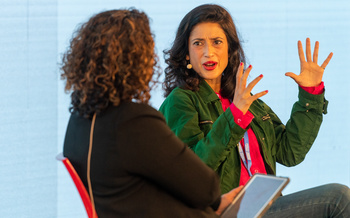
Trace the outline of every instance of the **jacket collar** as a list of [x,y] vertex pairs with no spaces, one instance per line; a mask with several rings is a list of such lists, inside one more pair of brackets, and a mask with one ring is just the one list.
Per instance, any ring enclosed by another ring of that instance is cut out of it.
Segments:
[[199,88],[198,93],[206,104],[207,103],[214,101],[219,100],[219,98],[212,88],[209,85],[206,81],[202,79],[199,84]]

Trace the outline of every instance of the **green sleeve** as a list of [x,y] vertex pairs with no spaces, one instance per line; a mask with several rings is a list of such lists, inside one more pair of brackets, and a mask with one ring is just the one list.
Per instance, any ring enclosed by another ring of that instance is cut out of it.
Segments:
[[[205,114],[205,110],[210,110],[206,107],[201,108],[201,104],[198,99],[193,97],[190,91],[179,89],[177,89],[170,94],[165,100],[160,108],[160,112],[162,112],[169,126],[176,135],[183,141],[210,167],[216,171],[222,162],[226,159],[230,152],[236,145],[243,136],[243,135],[246,130],[235,124],[231,111],[228,110],[219,116],[213,124],[199,124],[199,114]],[[200,113],[199,110],[203,110]]]
[[294,166],[303,161],[315,140],[320,128],[323,118],[323,114],[327,114],[327,110],[328,101],[324,99],[324,94],[316,95],[311,94],[299,87],[299,99],[293,106],[290,118],[285,127],[271,109],[270,113],[274,125],[276,137],[276,161],[286,166]]

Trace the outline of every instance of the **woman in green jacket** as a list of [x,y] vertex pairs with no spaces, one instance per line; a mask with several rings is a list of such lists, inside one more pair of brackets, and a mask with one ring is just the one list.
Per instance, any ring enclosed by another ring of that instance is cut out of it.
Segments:
[[[294,104],[289,121],[284,125],[273,111],[260,99],[267,91],[251,94],[253,87],[263,78],[262,74],[247,85],[247,78],[253,66],[248,67],[244,70],[245,58],[235,26],[229,13],[221,6],[208,4],[199,6],[188,13],[180,23],[172,48],[165,52],[167,67],[165,71],[165,80],[164,85],[166,98],[160,109],[174,133],[187,144],[205,163],[216,171],[220,177],[222,194],[237,186],[245,184],[249,177],[256,173],[276,174],[276,162],[288,166],[293,166],[302,162],[313,143],[316,137],[327,107],[327,102],[324,97],[324,86],[322,80],[324,70],[331,59],[332,52],[321,65],[317,64],[319,43],[316,41],[313,57],[311,51],[310,39],[306,39],[306,59],[300,40],[298,44],[299,56],[301,64],[301,74],[285,73],[299,84],[299,100]],[[288,197],[288,202],[279,199],[274,205],[276,207],[269,210],[271,214],[287,205],[289,210],[294,213],[299,206],[290,202],[292,198],[296,204],[307,198],[303,195],[294,194]],[[339,185],[328,185],[317,188],[317,193],[331,193],[339,197],[338,191],[348,197],[344,199],[350,199],[350,192],[348,187]],[[311,195],[310,199],[319,200],[319,196]],[[301,208],[301,214],[305,215],[305,210]],[[309,195],[313,191],[306,191]],[[348,214],[350,209],[347,205]]]

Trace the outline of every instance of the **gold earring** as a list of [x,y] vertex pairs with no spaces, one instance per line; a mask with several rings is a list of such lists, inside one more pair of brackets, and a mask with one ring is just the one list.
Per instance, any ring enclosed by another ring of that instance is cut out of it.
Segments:
[[186,69],[192,69],[193,66],[192,65],[189,60],[190,60],[189,56],[187,55],[186,54],[186,59],[188,63],[186,67],[188,68]]

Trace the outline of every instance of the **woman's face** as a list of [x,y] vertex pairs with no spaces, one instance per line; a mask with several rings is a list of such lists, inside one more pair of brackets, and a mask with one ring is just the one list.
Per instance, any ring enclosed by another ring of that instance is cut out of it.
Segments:
[[194,70],[217,92],[218,87],[220,90],[221,78],[222,74],[228,64],[228,44],[227,39],[225,33],[219,24],[215,23],[207,23],[200,23],[195,26],[192,31],[189,38],[189,54],[186,58],[190,60]]

